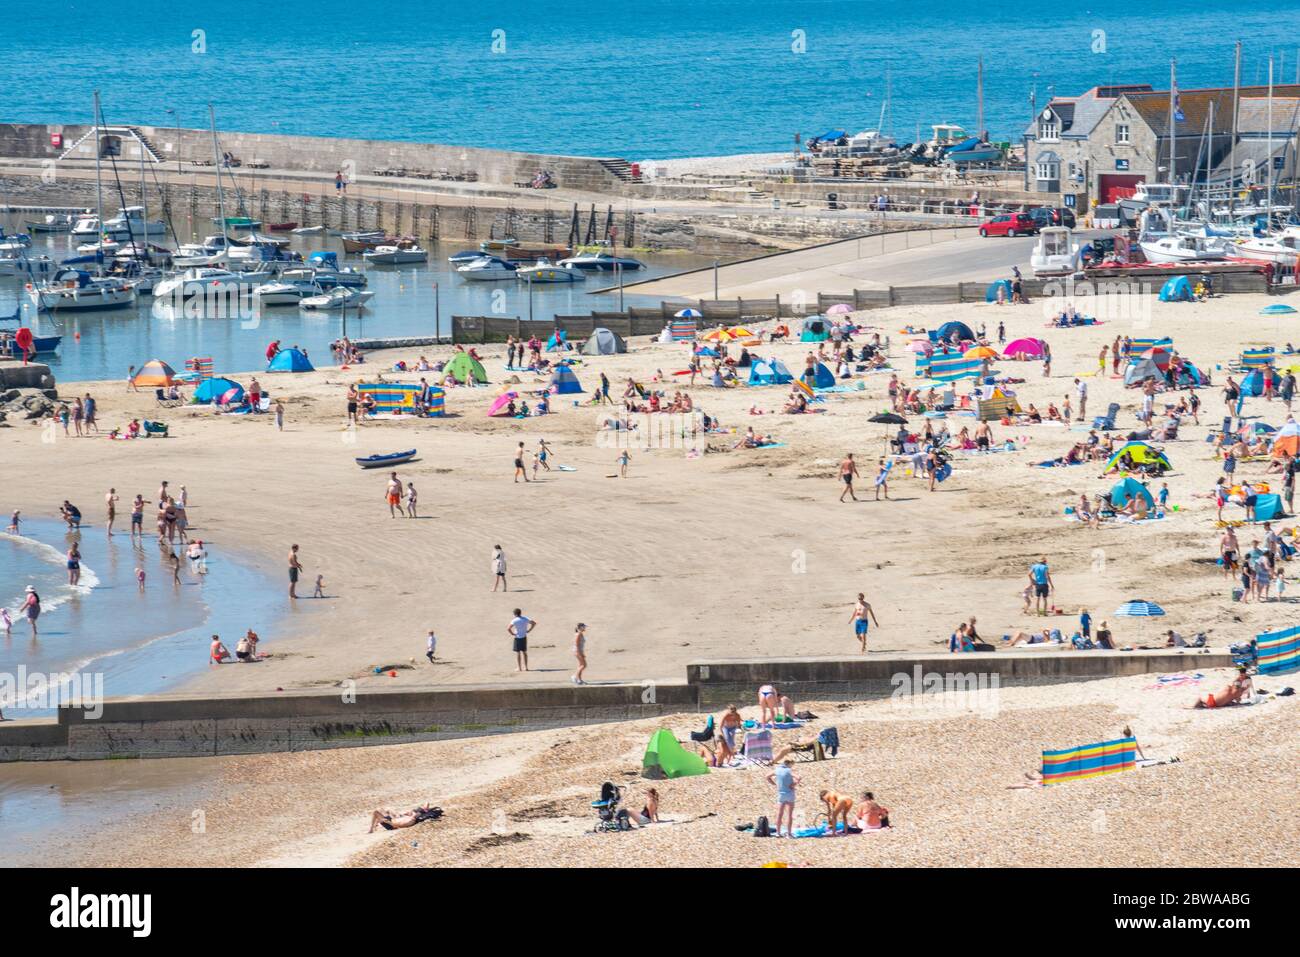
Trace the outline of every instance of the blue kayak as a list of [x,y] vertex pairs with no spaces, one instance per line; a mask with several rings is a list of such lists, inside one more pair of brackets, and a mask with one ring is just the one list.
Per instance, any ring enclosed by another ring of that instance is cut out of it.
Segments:
[[417,453],[416,448],[402,452],[372,455],[365,457],[358,457],[354,460],[361,467],[366,469],[397,465],[405,463],[414,458]]

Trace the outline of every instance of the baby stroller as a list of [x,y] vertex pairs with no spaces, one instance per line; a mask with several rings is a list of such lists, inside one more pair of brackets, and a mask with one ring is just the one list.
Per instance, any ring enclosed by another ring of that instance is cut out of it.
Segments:
[[624,808],[619,807],[623,794],[623,788],[606,781],[602,786],[600,799],[591,802],[591,806],[598,810],[599,821],[593,829],[595,833],[626,831],[632,829],[629,812]]

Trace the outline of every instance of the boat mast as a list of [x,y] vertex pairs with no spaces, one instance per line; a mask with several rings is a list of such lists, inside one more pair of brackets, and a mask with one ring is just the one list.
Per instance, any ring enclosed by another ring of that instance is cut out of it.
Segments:
[[984,123],[983,84],[983,71],[982,54],[978,61],[977,86],[977,114],[976,135],[982,137],[983,133]]
[[1241,66],[1241,40],[1235,42],[1235,56],[1233,94],[1233,110],[1232,133],[1230,148],[1230,166],[1228,179],[1229,195],[1229,222],[1233,222],[1235,218],[1235,200],[1237,192],[1236,181],[1237,172],[1236,161],[1236,153],[1238,134],[1239,108],[1239,93]]
[[95,150],[96,194],[97,231],[98,237],[96,256],[97,274],[102,273],[103,255],[104,225],[102,207],[102,186],[100,157],[101,149],[100,118],[100,95],[98,89],[94,93],[94,128]]
[[221,181],[221,159],[215,125],[215,115],[213,107],[209,102],[210,126],[214,152],[214,160],[217,164],[216,181],[217,198],[223,244],[223,252],[229,253],[229,240],[227,234],[227,226],[224,208],[224,202]]
[[143,142],[137,144],[139,148],[140,160],[142,219],[142,249],[136,250],[136,260],[143,259],[144,263],[151,264],[151,258],[149,244],[149,226],[145,171],[145,150]]
[[1176,86],[1176,60],[1171,59],[1171,74],[1169,100],[1169,138],[1170,142],[1169,155],[1169,182],[1172,186],[1176,180],[1176,127],[1175,112]]
[[1267,145],[1266,149],[1268,178],[1266,194],[1266,228],[1270,233],[1272,230],[1273,178],[1272,122],[1273,92],[1273,77],[1274,61],[1271,54],[1268,63],[1267,137]]

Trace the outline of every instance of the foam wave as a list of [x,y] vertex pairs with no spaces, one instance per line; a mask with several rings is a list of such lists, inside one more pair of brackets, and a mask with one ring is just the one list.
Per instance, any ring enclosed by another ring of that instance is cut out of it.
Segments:
[[[55,596],[50,598],[42,598],[41,609],[43,613],[51,611],[66,603],[76,597],[88,596],[102,582],[97,574],[83,562],[81,566],[81,577],[78,585],[74,586],[64,583],[54,586],[45,593]],[[0,531],[0,538],[14,543],[30,552],[39,560],[56,568],[64,568],[66,564],[66,554],[53,546],[29,537]],[[9,608],[10,614],[16,618],[22,606],[23,599],[20,595]]]

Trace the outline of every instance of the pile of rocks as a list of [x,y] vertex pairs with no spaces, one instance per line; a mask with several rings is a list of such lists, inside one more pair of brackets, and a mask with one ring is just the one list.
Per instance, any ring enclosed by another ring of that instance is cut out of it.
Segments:
[[56,389],[29,389],[11,388],[0,392],[0,427],[8,427],[15,422],[25,420],[39,421],[53,414],[57,407],[58,394]]

